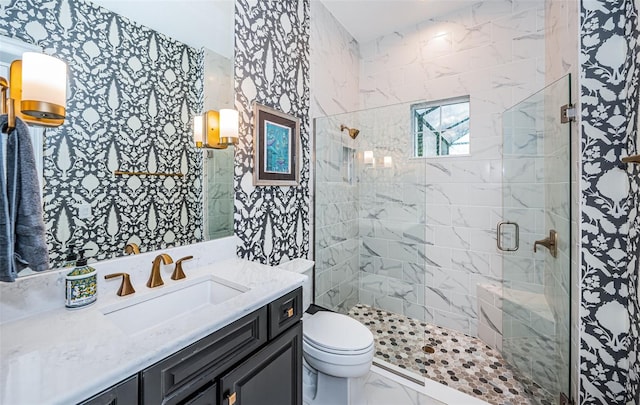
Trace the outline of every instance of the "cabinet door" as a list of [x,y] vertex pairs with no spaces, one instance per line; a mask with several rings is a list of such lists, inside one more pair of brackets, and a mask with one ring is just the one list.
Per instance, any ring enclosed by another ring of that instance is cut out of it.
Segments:
[[220,404],[227,405],[302,405],[302,326],[300,322],[270,343],[250,358],[226,374],[219,380],[220,388]]
[[244,359],[267,342],[267,307],[262,308],[240,319],[146,369],[142,373],[142,384],[141,403],[145,405],[156,405],[160,404],[169,405],[181,404],[195,393],[209,386],[216,377]]
[[138,404],[138,377],[135,375],[124,381],[81,403],[79,405],[133,405]]

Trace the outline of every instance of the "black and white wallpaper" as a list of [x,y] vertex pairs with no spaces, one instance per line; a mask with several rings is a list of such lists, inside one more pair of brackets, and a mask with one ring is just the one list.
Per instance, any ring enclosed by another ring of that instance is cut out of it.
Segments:
[[[202,81],[203,57],[201,52],[111,12],[82,0],[14,0],[0,10],[0,34],[38,45],[46,52],[67,62],[70,79],[66,121],[60,128],[46,130],[44,173],[45,222],[49,230],[47,237],[53,267],[60,265],[70,244],[90,249],[88,254],[97,260],[121,255],[126,242],[136,242],[145,251],[200,241],[202,236],[201,191],[202,187],[201,156],[191,145],[191,124],[193,112],[202,110]],[[113,172],[118,169],[130,171],[184,173],[185,177],[114,176]],[[91,215],[85,219],[78,216],[79,207],[90,207]]]
[[[307,257],[309,250],[309,222],[310,144],[309,127],[309,0],[274,1],[268,0],[238,0],[236,4],[235,25],[235,74],[236,108],[241,112],[240,143],[236,148],[234,185],[235,193],[235,233],[240,239],[237,252],[240,257],[275,265],[288,258]],[[301,166],[300,185],[296,187],[253,186],[253,105],[254,101],[300,118],[301,154]]]
[[[627,403],[640,404],[640,305],[638,293],[640,272],[640,165],[628,164],[626,168],[630,181],[630,192],[628,197],[629,215],[628,219],[629,229],[629,243],[627,247],[629,282],[629,303],[628,307],[630,323],[629,374],[629,380],[627,386]],[[640,61],[640,45],[639,41],[640,33],[638,11],[634,6],[634,2],[626,1],[626,37],[628,41],[629,50],[626,61],[627,71],[626,81],[628,88],[626,107],[628,120],[627,135],[627,151],[629,155],[640,154],[640,149],[638,133],[639,127],[638,114],[640,91],[640,70],[638,69]]]
[[611,1],[595,0],[581,3],[581,54],[582,182],[581,240],[582,244],[581,275],[581,314],[582,328],[580,342],[580,404],[612,404],[637,403],[638,381],[638,329],[636,288],[637,284],[638,224],[638,168],[625,168],[620,159],[635,149],[634,141],[637,131],[638,85],[637,59],[638,45],[637,11],[630,0]]

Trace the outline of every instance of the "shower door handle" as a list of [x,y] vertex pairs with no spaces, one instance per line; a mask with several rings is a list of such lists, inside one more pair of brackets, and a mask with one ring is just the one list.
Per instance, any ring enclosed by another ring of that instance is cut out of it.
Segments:
[[[508,221],[502,221],[497,224],[497,237],[496,235],[497,248],[502,251],[509,252],[513,252],[519,250],[519,226],[517,223]],[[515,229],[515,247],[504,247],[502,242],[502,228],[506,225],[513,225]]]

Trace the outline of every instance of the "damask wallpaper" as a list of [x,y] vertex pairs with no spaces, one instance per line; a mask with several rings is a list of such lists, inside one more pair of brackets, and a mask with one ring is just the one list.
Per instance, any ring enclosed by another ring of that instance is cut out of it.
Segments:
[[638,85],[637,59],[638,47],[637,11],[630,0],[611,1],[592,0],[581,2],[581,70],[582,158],[582,210],[581,310],[582,332],[580,346],[581,365],[579,404],[610,404],[637,403],[638,368],[637,349],[638,342],[637,295],[636,291],[638,242],[638,168],[625,168],[620,159],[636,148],[634,141],[637,131]]
[[[66,122],[60,128],[46,130],[44,173],[45,222],[49,230],[47,240],[53,266],[60,265],[70,244],[90,249],[88,254],[98,260],[121,254],[126,242],[137,242],[144,251],[196,242],[202,239],[201,191],[202,187],[201,156],[191,145],[191,122],[193,113],[202,109],[203,53],[83,0],[14,0],[0,10],[0,34],[41,46],[45,52],[68,62],[69,79]],[[184,173],[185,177],[114,176],[113,172],[118,169],[134,171]],[[91,215],[81,219],[77,212],[81,206],[90,207]]]
[[[634,165],[628,164],[626,168],[630,181],[630,191],[628,197],[629,215],[628,219],[629,233],[629,243],[627,247],[629,283],[629,301],[628,309],[630,322],[629,375],[629,381],[627,385],[627,403],[640,404],[640,305],[638,292],[640,272],[640,165]],[[631,1],[626,1],[626,37],[628,41],[629,50],[626,61],[628,93],[626,103],[626,110],[628,114],[627,141],[627,154],[640,154],[638,113],[640,92],[639,85],[640,70],[638,68],[640,61],[640,45],[639,41],[640,33],[638,11],[634,4],[639,4]]]
[[[309,251],[310,124],[309,119],[309,0],[278,1],[260,0],[238,0],[236,4],[235,27],[235,72],[236,108],[241,112],[240,143],[236,146],[235,167],[235,233],[240,240],[237,250],[238,256],[251,260],[276,265],[288,259],[307,256]],[[253,107],[254,101],[300,118],[301,154],[301,166],[300,185],[295,187],[253,186]]]

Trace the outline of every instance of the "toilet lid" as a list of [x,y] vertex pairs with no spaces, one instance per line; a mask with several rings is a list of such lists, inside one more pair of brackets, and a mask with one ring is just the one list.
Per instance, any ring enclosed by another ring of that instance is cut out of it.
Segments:
[[304,321],[303,326],[303,334],[306,341],[313,344],[317,347],[323,347],[335,351],[358,351],[369,348],[373,343],[373,336],[369,329],[356,320],[344,315],[326,311],[319,311]]

